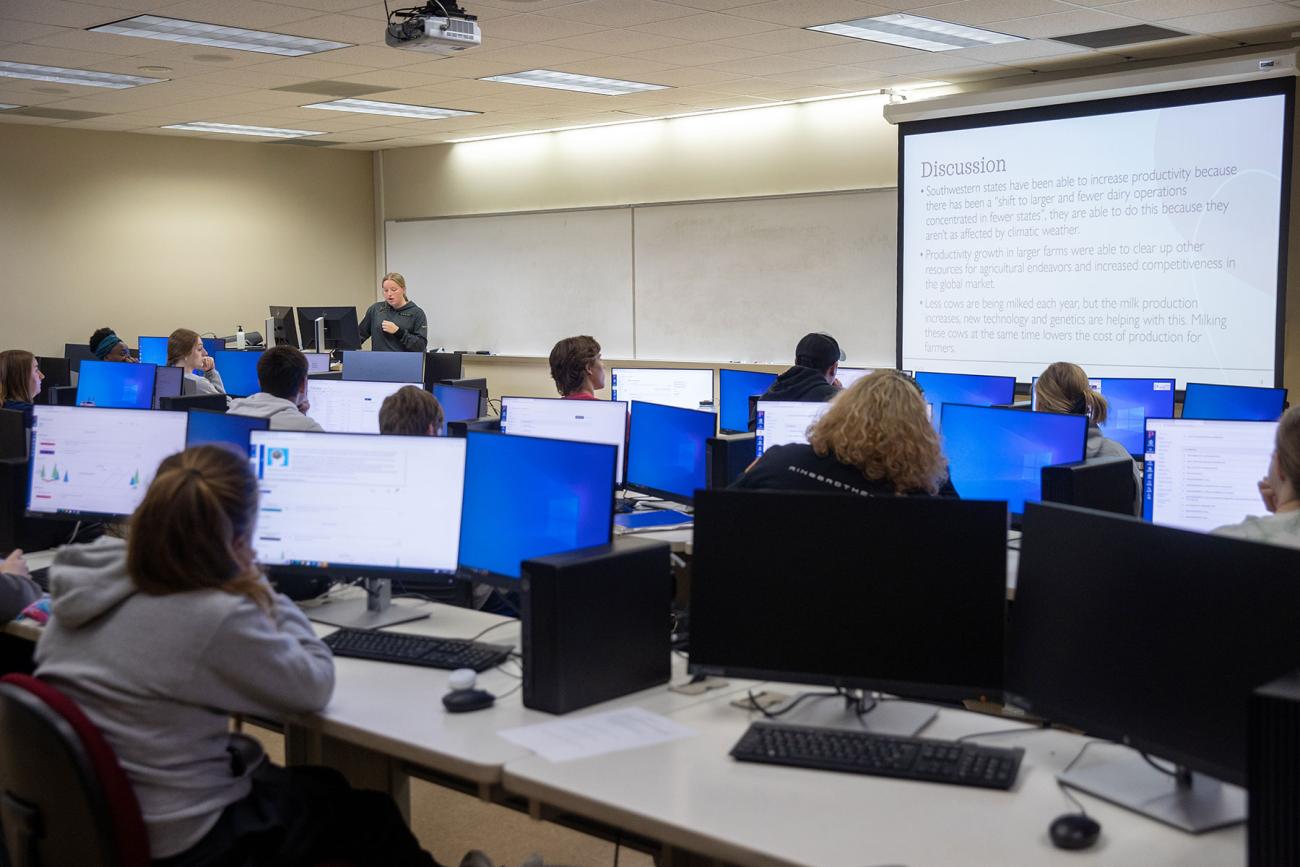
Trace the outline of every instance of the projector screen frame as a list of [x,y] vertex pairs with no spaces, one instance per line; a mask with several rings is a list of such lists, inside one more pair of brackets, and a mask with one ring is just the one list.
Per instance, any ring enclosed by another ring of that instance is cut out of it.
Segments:
[[[897,193],[898,197],[897,234],[896,369],[902,369],[904,356],[904,220],[906,196],[906,139],[911,135],[1013,125],[1034,122],[1125,113],[1279,95],[1284,97],[1283,135],[1279,198],[1277,274],[1273,374],[1273,387],[1282,388],[1285,352],[1288,239],[1289,235],[1293,133],[1296,90],[1296,77],[1288,75],[1219,85],[1199,86],[1120,97],[1108,97],[1046,106],[967,114],[898,123]],[[1017,373],[1017,385],[1021,385],[1021,376]]]

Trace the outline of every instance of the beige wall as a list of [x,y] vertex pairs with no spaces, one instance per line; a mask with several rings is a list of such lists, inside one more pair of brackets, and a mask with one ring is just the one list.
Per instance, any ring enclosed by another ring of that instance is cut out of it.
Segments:
[[64,342],[83,342],[97,326],[113,326],[131,345],[139,334],[166,334],[178,326],[229,335],[237,325],[260,332],[269,304],[369,304],[375,299],[374,189],[371,154],[291,146],[1,124],[0,143],[0,348],[19,347],[61,356]]

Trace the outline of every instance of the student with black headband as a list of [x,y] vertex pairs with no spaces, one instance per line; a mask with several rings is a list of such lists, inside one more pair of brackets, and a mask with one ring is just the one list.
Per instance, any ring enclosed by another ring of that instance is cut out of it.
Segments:
[[111,328],[103,327],[94,331],[88,342],[89,348],[97,360],[104,361],[133,363],[138,360],[131,355],[129,347],[121,340]]

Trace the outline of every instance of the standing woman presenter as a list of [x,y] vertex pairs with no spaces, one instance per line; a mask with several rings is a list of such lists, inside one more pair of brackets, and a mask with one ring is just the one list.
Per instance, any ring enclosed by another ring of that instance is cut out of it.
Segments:
[[427,319],[423,310],[407,298],[405,279],[400,273],[389,272],[380,283],[385,300],[374,303],[357,323],[362,342],[370,338],[372,351],[389,351],[422,352],[427,349]]

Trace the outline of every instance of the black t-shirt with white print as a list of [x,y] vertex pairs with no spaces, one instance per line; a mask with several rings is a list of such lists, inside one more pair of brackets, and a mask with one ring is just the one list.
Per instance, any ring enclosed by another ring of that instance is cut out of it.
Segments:
[[[819,456],[810,445],[797,443],[772,447],[766,451],[756,464],[729,487],[734,489],[844,493],[862,496],[895,496],[894,485],[888,479],[874,480],[867,479],[858,468],[841,462],[831,455]],[[959,496],[949,479],[945,479],[938,492],[938,496],[955,497]],[[925,491],[906,492],[910,496],[927,496]]]

